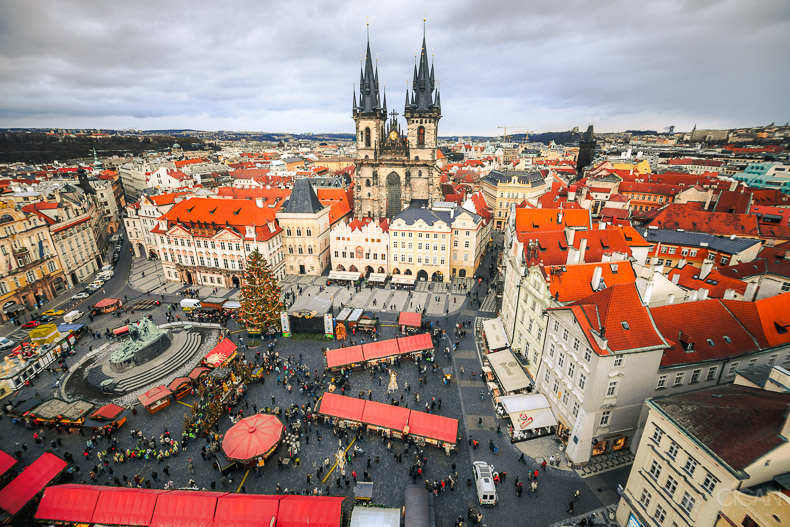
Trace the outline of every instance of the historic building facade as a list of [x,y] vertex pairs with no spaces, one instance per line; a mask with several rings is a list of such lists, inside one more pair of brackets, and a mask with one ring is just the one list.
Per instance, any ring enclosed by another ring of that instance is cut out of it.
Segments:
[[374,67],[368,42],[365,64],[360,74],[359,103],[355,91],[353,102],[353,116],[356,126],[357,153],[354,192],[354,214],[357,218],[370,217],[375,220],[394,217],[415,200],[427,206],[441,199],[440,172],[436,165],[438,123],[441,117],[440,95],[436,86],[433,65],[429,66],[424,37],[421,50],[419,66],[415,66],[411,94],[407,88],[404,114],[407,130],[402,129],[395,111],[387,114],[386,94],[380,94],[377,68]]

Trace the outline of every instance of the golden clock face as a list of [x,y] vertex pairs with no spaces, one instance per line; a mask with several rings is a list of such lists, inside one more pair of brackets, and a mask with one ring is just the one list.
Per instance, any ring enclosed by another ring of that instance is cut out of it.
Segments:
[[394,141],[395,140],[398,138],[398,132],[394,130],[392,130],[389,135],[390,139]]

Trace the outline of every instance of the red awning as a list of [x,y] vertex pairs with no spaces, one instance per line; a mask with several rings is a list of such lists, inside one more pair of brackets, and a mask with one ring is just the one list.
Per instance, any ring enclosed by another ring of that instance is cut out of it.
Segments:
[[335,394],[326,391],[322,397],[319,413],[331,416],[354,421],[361,422],[366,402],[364,400]]
[[129,332],[129,328],[128,325],[126,325],[115,329],[113,329],[113,333],[114,335],[118,335]]
[[16,463],[16,459],[12,456],[8,454],[3,451],[0,451],[0,475],[4,474],[7,471]]
[[396,339],[390,339],[386,340],[368,343],[367,343],[362,346],[365,360],[373,360],[386,357],[394,356],[398,354],[398,347]]
[[190,372],[189,377],[189,378],[193,380],[199,378],[202,373],[210,371],[209,368],[203,367],[196,367]]
[[404,407],[397,406],[379,403],[374,401],[366,401],[362,418],[362,422],[369,424],[386,428],[400,432],[402,432],[408,423],[410,410]]
[[102,419],[111,420],[115,418],[124,411],[123,407],[110,403],[101,407],[91,414],[89,418],[95,419],[99,418]]
[[37,494],[55,477],[67,466],[66,462],[51,453],[46,453],[37,459],[20,474],[0,491],[0,507],[7,512],[14,515],[29,501]]
[[421,327],[422,320],[422,316],[420,313],[408,312],[401,312],[399,316],[399,320],[398,324],[413,327]]
[[354,363],[359,363],[364,361],[363,351],[361,345],[358,345],[349,347],[336,349],[331,349],[326,351],[327,368],[333,368],[348,365]]
[[94,512],[100,492],[99,488],[88,485],[67,484],[46,488],[42,497],[34,518],[40,520],[59,521],[79,523],[91,523]]
[[341,523],[343,497],[286,495],[280,501],[276,527],[340,527]]
[[171,382],[168,386],[168,389],[172,392],[174,392],[180,387],[184,384],[188,384],[192,381],[187,377],[178,377]]
[[219,498],[227,493],[196,491],[172,491],[160,495],[157,500],[150,526],[155,527],[212,527],[217,502]]
[[425,351],[433,349],[433,343],[431,337],[428,333],[421,334],[405,337],[397,338],[397,342],[400,354],[404,354],[419,351]]
[[214,347],[204,358],[204,362],[209,366],[214,367],[218,367],[230,358],[237,351],[237,347],[229,338],[224,338],[221,342]]
[[170,396],[172,393],[168,388],[163,385],[155,387],[146,392],[138,397],[138,399],[143,406],[148,406],[160,400]]
[[218,499],[214,520],[214,527],[267,527],[275,524],[278,512],[279,503],[283,496],[228,494]]
[[277,445],[282,436],[284,425],[276,416],[268,414],[256,414],[239,421],[226,432],[222,441],[222,450],[229,459],[244,461],[253,459],[268,453]]
[[97,303],[94,307],[97,308],[102,308],[120,304],[120,300],[115,298],[105,298]]
[[458,420],[438,415],[415,411],[411,411],[408,424],[410,434],[441,441],[455,444],[457,440]]
[[137,525],[146,526],[150,525],[154,510],[159,496],[168,492],[163,490],[130,488],[100,487],[101,491],[92,520],[93,523],[109,525]]

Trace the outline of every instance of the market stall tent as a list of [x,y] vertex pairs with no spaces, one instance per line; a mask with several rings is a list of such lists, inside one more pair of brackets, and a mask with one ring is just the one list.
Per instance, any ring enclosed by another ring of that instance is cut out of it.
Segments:
[[280,500],[276,527],[340,527],[342,512],[342,503],[345,497],[287,495]]
[[240,420],[226,432],[222,441],[222,450],[229,459],[243,462],[269,455],[281,440],[284,427],[283,423],[276,416],[268,414],[256,414]]
[[100,493],[98,488],[85,485],[67,484],[46,488],[35,515],[35,519],[42,520],[87,523],[91,523]]
[[0,451],[0,477],[4,474],[16,463],[16,459],[12,456],[3,451]]
[[408,408],[380,403],[375,401],[366,401],[362,418],[363,423],[388,429],[402,433],[408,424],[410,411]]
[[363,417],[364,409],[366,404],[365,400],[334,394],[326,391],[322,397],[319,412],[321,414],[357,422],[361,422]]
[[457,441],[458,427],[458,420],[446,417],[440,415],[414,411],[411,411],[408,422],[409,428],[409,434],[440,441],[454,445]]
[[363,349],[361,345],[357,345],[344,348],[340,348],[327,350],[326,354],[327,368],[331,369],[353,364],[358,363],[362,363],[365,359],[363,353]]
[[108,525],[150,525],[154,510],[157,504],[158,497],[168,491],[153,489],[146,489],[115,487],[97,487],[101,490],[92,519],[93,523]]
[[553,426],[557,426],[557,421],[553,414],[548,401],[544,395],[540,394],[520,394],[500,397],[498,401],[502,406],[504,412],[508,414],[515,430],[527,430]]
[[183,491],[177,490],[162,494],[158,497],[150,525],[152,527],[212,527],[217,502],[219,498],[228,493],[223,493],[200,491]]
[[140,402],[150,413],[154,413],[167,406],[171,403],[169,398],[172,393],[168,388],[163,385],[160,385],[149,390],[137,398]]
[[214,519],[213,527],[259,527],[276,525],[280,500],[285,496],[280,496],[236,494],[226,494],[218,499]]
[[105,298],[94,305],[94,309],[95,309],[104,313],[115,311],[121,307],[121,303],[120,299],[114,298]]
[[0,491],[0,507],[11,515],[15,514],[58,475],[67,465],[65,461],[50,453],[45,453],[35,461]]
[[425,351],[433,349],[433,343],[430,334],[425,333],[404,337],[396,338],[400,354],[405,354],[420,351]]
[[111,420],[116,418],[120,414],[124,411],[123,407],[116,405],[112,403],[108,403],[95,411],[89,416],[93,419],[102,419]]
[[229,338],[223,338],[211,351],[207,353],[203,360],[206,365],[213,368],[219,367],[235,357],[238,348]]
[[374,360],[394,356],[398,354],[397,338],[368,343],[362,345],[363,354],[366,361]]
[[486,357],[489,361],[496,377],[506,395],[527,388],[530,382],[523,368],[510,351],[507,350],[489,354]]
[[401,312],[399,316],[399,320],[398,325],[401,326],[417,327],[417,328],[421,327],[422,321],[422,316],[420,313],[412,312]]

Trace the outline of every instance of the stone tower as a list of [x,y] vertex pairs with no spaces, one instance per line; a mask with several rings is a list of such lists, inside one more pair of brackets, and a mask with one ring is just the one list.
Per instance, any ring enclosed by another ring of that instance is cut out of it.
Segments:
[[356,123],[357,158],[354,179],[354,213],[356,217],[390,218],[415,202],[426,205],[441,199],[440,172],[436,165],[436,152],[438,136],[438,122],[441,117],[440,98],[436,86],[433,65],[429,66],[424,35],[419,65],[414,68],[411,94],[407,88],[404,114],[407,124],[405,135],[394,111],[387,115],[386,93],[380,99],[378,74],[372,63],[369,40],[364,64],[360,76],[359,103],[355,91],[353,101],[353,117]]
[[578,178],[582,178],[582,172],[585,167],[589,166],[592,162],[596,146],[596,142],[593,130],[593,125],[591,124],[581,138],[576,168],[577,170]]

